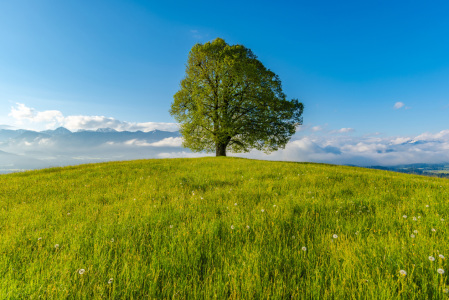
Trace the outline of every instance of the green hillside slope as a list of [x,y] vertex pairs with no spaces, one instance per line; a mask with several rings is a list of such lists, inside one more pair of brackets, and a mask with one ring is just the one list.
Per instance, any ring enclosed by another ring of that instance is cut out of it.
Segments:
[[443,299],[448,297],[449,249],[449,180],[416,176],[368,169],[318,164],[258,161],[232,158],[191,159],[148,160],[95,164],[4,175],[0,176],[0,299],[46,298],[167,299],[276,299],[280,298],[331,299]]

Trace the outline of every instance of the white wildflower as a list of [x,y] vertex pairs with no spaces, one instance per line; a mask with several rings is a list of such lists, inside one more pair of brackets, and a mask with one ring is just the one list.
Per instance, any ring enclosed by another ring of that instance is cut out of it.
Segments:
[[307,248],[305,246],[300,249],[303,251],[307,251]]
[[433,262],[434,260],[435,262],[435,258],[433,256],[429,256],[428,259]]
[[399,271],[400,275],[405,276],[407,275],[407,272],[405,270],[401,270]]
[[332,238],[333,237],[335,239],[339,238],[338,237],[338,235],[337,234],[333,234]]
[[113,280],[113,278],[110,278],[108,282],[108,284],[112,284]]
[[438,270],[437,268],[437,272],[442,275],[443,274],[445,273],[444,269],[439,268]]
[[83,275],[85,273],[85,269],[80,269],[79,272],[80,275]]

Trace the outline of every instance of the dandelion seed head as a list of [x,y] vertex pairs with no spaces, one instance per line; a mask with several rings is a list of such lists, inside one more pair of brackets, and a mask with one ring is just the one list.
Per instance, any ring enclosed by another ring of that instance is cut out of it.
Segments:
[[85,269],[80,269],[79,272],[80,275],[83,275],[85,273]]
[[305,246],[300,249],[305,252],[306,250],[307,252],[307,248]]
[[42,237],[39,237],[38,240],[42,240]]
[[112,284],[113,282],[113,278],[110,278],[108,282],[108,284]]
[[263,209],[261,209],[262,214],[265,210]]
[[245,228],[250,229],[250,226],[248,225],[245,226],[247,227]]
[[354,233],[357,235],[360,233],[357,231]]
[[114,242],[114,238],[111,238],[111,242]]
[[444,269],[439,268],[438,270],[437,268],[437,273],[441,274],[441,275],[445,273]]
[[426,205],[426,208],[430,207],[428,206],[430,205]]
[[234,206],[237,206],[237,203],[234,203]]
[[434,260],[435,262],[435,258],[433,256],[429,256],[428,259],[433,262]]
[[169,225],[170,230],[172,227],[173,229],[173,225]]
[[413,221],[417,221],[417,218],[415,217],[413,217]]
[[405,219],[407,218],[407,215],[405,215],[401,216]]
[[432,232],[436,232],[436,229],[432,228],[431,230]]
[[54,246],[56,249],[59,248],[59,244],[55,244],[55,246]]
[[415,235],[413,234],[410,235],[411,238],[415,238]]
[[235,228],[232,224],[231,227],[232,230]]
[[401,270],[399,271],[400,275],[405,276],[407,275],[407,272],[405,270]]
[[332,238],[333,237],[335,239],[339,238],[338,237],[338,235],[337,234],[333,234]]
[[412,231],[416,234],[419,232],[416,230]]
[[444,259],[445,259],[444,255],[440,254],[439,253],[439,258]]

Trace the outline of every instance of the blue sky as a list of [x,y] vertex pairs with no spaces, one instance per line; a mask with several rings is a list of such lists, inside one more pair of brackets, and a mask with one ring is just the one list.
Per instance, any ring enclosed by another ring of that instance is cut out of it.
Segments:
[[93,118],[97,120],[114,120],[122,124],[159,124],[175,122],[167,111],[183,77],[188,52],[196,42],[203,43],[218,37],[224,38],[229,44],[242,44],[251,49],[267,67],[280,76],[285,92],[289,98],[299,98],[305,105],[303,130],[297,134],[327,136],[338,133],[361,137],[376,134],[384,136],[411,137],[426,133],[436,134],[449,128],[449,2],[445,1],[213,1],[40,1],[5,0],[0,2],[0,127],[43,129],[69,124],[72,129],[80,128]]

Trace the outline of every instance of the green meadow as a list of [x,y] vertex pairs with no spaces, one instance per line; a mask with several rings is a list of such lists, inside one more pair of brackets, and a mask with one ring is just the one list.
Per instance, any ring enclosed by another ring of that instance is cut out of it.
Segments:
[[320,164],[260,161],[229,158],[143,160],[94,164],[0,175],[0,299],[310,299],[447,299],[449,284],[449,180],[360,168]]

